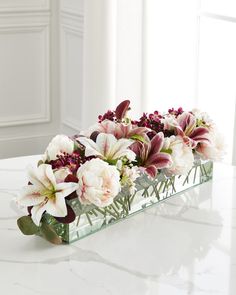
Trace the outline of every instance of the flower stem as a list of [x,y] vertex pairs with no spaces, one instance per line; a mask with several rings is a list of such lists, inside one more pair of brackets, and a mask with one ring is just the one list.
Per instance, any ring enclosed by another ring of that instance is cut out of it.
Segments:
[[93,225],[89,215],[88,213],[85,213],[91,227]]
[[77,221],[76,225],[78,228],[79,224],[81,215],[79,215]]

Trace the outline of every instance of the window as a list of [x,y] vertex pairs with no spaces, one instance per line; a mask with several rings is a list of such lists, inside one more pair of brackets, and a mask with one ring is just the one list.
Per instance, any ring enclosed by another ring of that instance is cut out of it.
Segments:
[[234,133],[236,89],[236,0],[230,0],[156,0],[145,0],[144,29],[144,97],[149,111],[154,109],[165,110],[169,107],[183,106],[186,110],[196,107],[209,112],[225,136],[227,147],[227,155],[225,161],[231,163],[233,153],[233,146],[236,141]]

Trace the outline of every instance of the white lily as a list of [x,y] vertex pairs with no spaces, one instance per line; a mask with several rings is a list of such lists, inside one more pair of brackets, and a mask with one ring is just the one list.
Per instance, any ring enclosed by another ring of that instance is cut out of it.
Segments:
[[17,200],[18,204],[25,207],[33,206],[31,211],[32,219],[36,225],[39,225],[42,215],[45,211],[51,215],[55,217],[65,217],[67,214],[67,210],[65,198],[73,192],[78,188],[78,184],[70,182],[67,183],[58,181],[52,169],[51,165],[46,164],[42,164],[36,168],[30,167],[28,173],[29,180],[32,185],[25,186]]
[[85,147],[85,155],[86,157],[93,156],[97,156],[105,160],[115,160],[119,159],[123,157],[127,157],[130,161],[134,161],[136,156],[134,152],[129,149],[129,146],[132,145],[133,141],[129,139],[121,138],[123,139],[117,139],[114,135],[110,134],[100,133],[97,137],[96,142],[88,138],[84,137],[79,137],[78,139]]
[[74,150],[74,142],[67,136],[62,134],[60,135],[56,135],[51,141],[46,149],[45,153],[43,156],[43,161],[49,160],[47,161],[55,160],[58,158],[56,157],[64,154],[62,153],[72,154]]

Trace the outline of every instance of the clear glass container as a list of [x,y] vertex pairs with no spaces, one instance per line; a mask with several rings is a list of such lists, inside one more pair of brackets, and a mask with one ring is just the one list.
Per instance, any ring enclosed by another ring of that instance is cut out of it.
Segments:
[[213,171],[213,162],[209,161],[202,162],[201,160],[195,162],[194,166],[190,170],[187,175],[176,175],[168,177],[161,171],[154,180],[145,175],[140,176],[136,181],[136,192],[132,196],[127,188],[123,188],[121,192],[116,197],[111,205],[104,208],[100,208],[93,205],[82,205],[78,199],[74,199],[67,202],[73,209],[76,215],[75,221],[69,224],[60,223],[53,217],[48,214],[45,214],[45,219],[47,223],[51,225],[64,242],[70,243],[85,237],[102,229],[110,225],[125,219],[130,216],[167,199],[173,196],[202,183],[212,179]]

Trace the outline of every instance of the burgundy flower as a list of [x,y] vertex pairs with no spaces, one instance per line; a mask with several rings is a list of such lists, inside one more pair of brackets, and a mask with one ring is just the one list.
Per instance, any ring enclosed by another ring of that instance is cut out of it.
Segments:
[[137,156],[139,164],[139,166],[144,167],[146,172],[152,177],[155,177],[157,173],[157,170],[160,169],[169,167],[172,163],[171,156],[167,153],[161,152],[161,150],[163,146],[164,140],[164,136],[162,132],[161,132],[157,134],[147,143],[135,142],[131,147],[132,151],[134,151]]
[[57,221],[61,223],[68,224],[74,221],[76,217],[74,210],[67,204],[66,203],[67,211],[67,215],[64,217],[54,217]]

